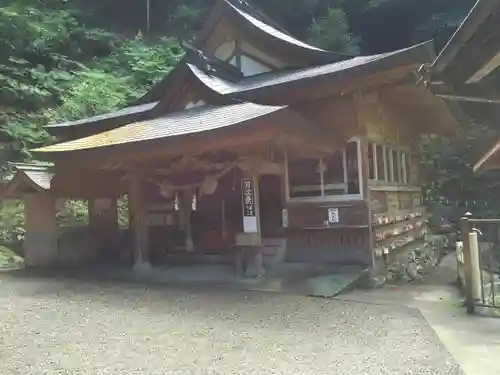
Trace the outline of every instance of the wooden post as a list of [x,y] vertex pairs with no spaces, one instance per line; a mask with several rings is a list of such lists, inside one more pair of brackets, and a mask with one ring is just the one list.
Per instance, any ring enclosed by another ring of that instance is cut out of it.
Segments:
[[242,269],[243,258],[247,253],[251,253],[251,259],[248,260],[248,266],[245,272],[245,276],[261,278],[264,274],[261,231],[259,199],[259,175],[253,172],[243,177],[241,181],[243,233],[237,237],[237,245],[241,247],[243,254],[239,254],[237,260],[237,270],[239,274]]
[[148,271],[151,267],[149,262],[148,245],[148,233],[147,212],[142,190],[142,181],[140,173],[136,170],[132,170],[129,176],[130,189],[129,196],[129,205],[132,215],[132,226],[134,237],[134,270],[139,271]]
[[55,198],[48,193],[40,193],[26,196],[24,200],[25,210],[25,230],[26,230],[24,242],[25,260],[26,266],[31,267],[39,267],[55,265],[58,261],[58,235],[56,219]]
[[483,287],[481,277],[481,269],[479,255],[479,251],[478,234],[474,231],[469,234],[469,244],[471,263],[472,287],[472,297],[474,302],[479,301],[484,304],[485,302],[482,298],[482,289]]
[[183,190],[180,194],[180,200],[179,198],[180,207],[180,211],[183,219],[185,234],[185,252],[194,252],[194,245],[192,237],[191,217],[192,209],[193,194],[192,190]]
[[225,243],[226,243],[227,237],[226,216],[226,209],[225,198],[222,198],[221,203],[221,235],[224,242]]
[[[362,93],[358,92],[355,95],[357,114],[358,129],[362,131],[363,136],[362,136],[358,147],[360,148],[359,157],[362,159],[358,163],[361,169],[359,172],[359,184],[360,192],[362,195],[367,208],[369,239],[369,247],[371,252],[372,266],[375,270],[377,266],[377,258],[375,252],[375,243],[373,229],[372,217],[373,213],[372,213],[371,190],[369,186],[369,157],[368,150],[369,144],[367,136],[367,127],[364,108]],[[344,166],[345,172],[346,170],[346,166]]]
[[471,233],[471,224],[468,218],[465,217],[461,219],[461,235],[463,243],[464,268],[465,276],[465,301],[468,314],[473,314],[475,310],[475,303],[473,293],[473,289],[472,282],[473,278],[472,273],[472,264],[470,246],[470,240],[469,233]]
[[112,244],[118,234],[118,215],[117,202],[116,198],[97,198],[88,200],[89,227],[94,237],[98,240],[101,247],[105,249]]

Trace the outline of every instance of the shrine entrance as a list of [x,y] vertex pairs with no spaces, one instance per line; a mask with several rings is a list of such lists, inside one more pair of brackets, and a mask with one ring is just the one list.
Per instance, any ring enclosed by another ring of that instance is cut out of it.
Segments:
[[257,186],[252,186],[255,190],[252,205],[253,212],[245,213],[244,179],[240,170],[236,168],[218,179],[217,187],[212,194],[204,194],[197,189],[172,194],[172,197],[167,198],[158,193],[157,189],[145,189],[148,202],[148,228],[149,258],[152,265],[170,264],[174,262],[212,262],[217,263],[233,261],[238,234],[257,232],[261,238],[263,246],[273,247],[276,239],[282,237],[282,177],[278,175],[261,175],[257,177]]

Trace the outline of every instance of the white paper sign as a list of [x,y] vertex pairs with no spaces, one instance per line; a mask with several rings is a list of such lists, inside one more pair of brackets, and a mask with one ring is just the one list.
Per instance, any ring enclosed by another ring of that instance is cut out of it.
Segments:
[[258,233],[258,228],[257,219],[254,215],[254,217],[243,217],[243,225],[244,233]]
[[283,228],[287,228],[288,226],[288,209],[283,209],[282,212],[282,224]]
[[339,223],[339,209],[337,208],[328,208],[328,222],[331,224],[335,223]]

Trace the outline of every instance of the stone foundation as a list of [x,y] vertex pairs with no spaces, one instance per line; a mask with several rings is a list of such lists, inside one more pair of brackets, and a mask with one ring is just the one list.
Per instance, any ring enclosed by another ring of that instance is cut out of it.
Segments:
[[424,281],[426,276],[437,266],[444,255],[446,242],[445,236],[435,235],[429,235],[424,239],[409,246],[399,251],[390,254],[385,258],[377,257],[374,269],[372,270],[371,285],[373,287],[381,286],[386,283],[403,283]]

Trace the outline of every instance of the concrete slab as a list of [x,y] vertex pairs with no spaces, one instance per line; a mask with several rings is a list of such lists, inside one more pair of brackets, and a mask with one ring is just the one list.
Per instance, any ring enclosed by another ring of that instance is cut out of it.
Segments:
[[122,281],[150,284],[185,286],[202,286],[223,287],[231,289],[257,291],[274,292],[321,297],[333,297],[353,288],[367,270],[360,267],[345,267],[299,263],[285,263],[267,269],[265,277],[257,279],[253,278],[237,278],[234,267],[226,264],[201,264],[177,265],[149,268],[137,273],[131,268],[124,267],[118,268],[93,268],[89,270],[81,269],[64,269],[42,270],[34,275],[52,277],[57,276],[63,276],[71,278],[79,278]]
[[405,306],[418,309],[443,343],[467,375],[500,375],[500,362],[498,358],[500,354],[500,319],[467,315],[465,309],[462,305],[462,298],[454,284],[456,280],[456,264],[452,255],[447,257],[431,276],[427,279],[425,285],[415,285],[393,286],[371,291],[356,291],[343,297],[343,300],[365,302],[384,305]]

